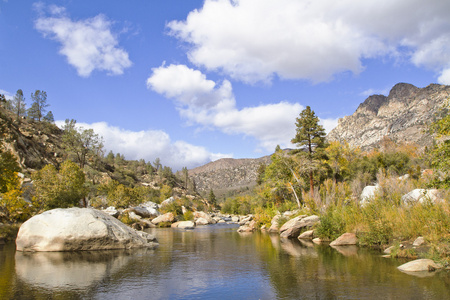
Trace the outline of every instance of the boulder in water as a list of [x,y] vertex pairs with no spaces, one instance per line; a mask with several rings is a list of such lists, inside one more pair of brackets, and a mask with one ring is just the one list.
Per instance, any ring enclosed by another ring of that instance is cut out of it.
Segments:
[[125,249],[144,247],[155,248],[158,244],[155,238],[151,235],[147,233],[134,230],[113,217],[98,210],[87,208],[71,208],[63,209],[59,208],[44,212],[29,219],[20,227],[16,241],[16,249],[19,251],[67,251],[90,250]]

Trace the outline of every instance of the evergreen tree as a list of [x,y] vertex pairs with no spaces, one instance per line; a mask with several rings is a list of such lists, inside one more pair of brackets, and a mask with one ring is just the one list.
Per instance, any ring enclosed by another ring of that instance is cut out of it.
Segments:
[[47,100],[47,95],[45,91],[36,90],[34,94],[32,92],[31,96],[32,100],[32,104],[29,110],[28,111],[28,117],[29,117],[35,120],[40,121],[44,116],[45,111],[46,113],[46,107],[48,107]]
[[52,111],[49,111],[44,117],[44,119],[45,121],[50,123],[54,123],[54,117]]
[[11,103],[11,106],[12,110],[16,115],[17,122],[20,123],[20,118],[26,116],[25,99],[23,95],[23,91],[20,89],[19,89],[13,99]]
[[156,171],[157,172],[159,172],[162,167],[162,165],[159,157],[157,157],[154,162],[153,164],[154,164]]
[[183,182],[184,180],[185,186],[186,191],[188,188],[189,177],[188,176],[188,171],[187,167],[183,167],[182,170]]
[[216,197],[212,189],[210,189],[209,197],[208,198],[209,202],[213,207],[216,206],[216,201],[217,203]]
[[306,157],[309,162],[311,168],[309,172],[310,188],[311,196],[313,196],[314,188],[314,181],[313,179],[314,171],[318,169],[320,164],[320,160],[325,157],[324,150],[327,147],[325,139],[326,134],[323,126],[319,124],[319,119],[308,105],[300,114],[298,118],[296,118],[296,136],[290,141],[298,146],[300,149],[294,153]]

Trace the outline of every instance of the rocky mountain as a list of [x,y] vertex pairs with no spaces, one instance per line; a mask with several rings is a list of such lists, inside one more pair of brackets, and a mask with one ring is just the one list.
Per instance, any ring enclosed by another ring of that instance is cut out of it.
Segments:
[[438,115],[443,113],[442,107],[445,101],[450,98],[450,86],[434,84],[431,84],[424,88],[419,88],[413,85],[405,83],[399,83],[394,86],[387,97],[383,95],[373,95],[369,97],[362,103],[358,107],[354,114],[343,118],[339,119],[337,127],[330,131],[326,138],[330,141],[338,141],[342,142],[346,141],[353,146],[359,146],[363,150],[369,150],[379,145],[383,138],[387,137],[394,142],[398,143],[402,142],[407,143],[414,144],[421,148],[431,144],[432,140],[432,136],[426,132],[427,126],[436,119]]
[[264,156],[264,157],[253,159],[240,159],[224,158],[190,170],[188,171],[190,180],[195,182],[197,191],[204,194],[208,192],[212,188],[217,198],[232,191],[239,192],[247,190],[256,185],[257,171],[261,164],[265,164],[266,165],[270,163],[270,156]]

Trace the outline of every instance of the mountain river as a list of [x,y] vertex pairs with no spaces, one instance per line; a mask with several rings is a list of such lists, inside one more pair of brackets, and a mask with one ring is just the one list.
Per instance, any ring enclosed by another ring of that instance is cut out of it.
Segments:
[[172,228],[147,230],[157,236],[160,246],[155,250],[142,249],[127,251],[66,252],[52,253],[28,253],[16,252],[14,243],[0,246],[0,299],[221,299],[450,299],[450,271],[412,275],[400,272],[395,268],[406,261],[380,257],[380,252],[351,246],[338,249],[325,245],[315,245],[294,240],[280,240],[279,236],[261,233],[245,234],[237,233],[235,225],[212,225],[184,231]]

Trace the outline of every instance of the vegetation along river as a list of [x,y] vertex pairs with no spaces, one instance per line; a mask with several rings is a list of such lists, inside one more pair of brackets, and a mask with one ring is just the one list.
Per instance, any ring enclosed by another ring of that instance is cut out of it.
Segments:
[[150,230],[158,238],[160,246],[155,250],[76,252],[42,253],[28,253],[16,252],[13,244],[0,245],[0,299],[213,299],[450,299],[450,276],[448,271],[433,273],[423,277],[404,274],[395,268],[405,261],[383,258],[379,252],[355,247],[348,247],[337,250],[325,245],[303,244],[296,240],[280,240],[279,236],[261,233],[241,234],[236,232],[237,227],[230,225],[213,225],[186,231],[168,228]]

